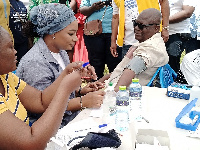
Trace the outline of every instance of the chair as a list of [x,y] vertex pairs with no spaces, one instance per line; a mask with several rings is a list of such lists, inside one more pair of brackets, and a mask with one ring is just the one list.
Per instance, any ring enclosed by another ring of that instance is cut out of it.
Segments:
[[162,88],[166,88],[171,85],[174,81],[174,80],[177,76],[177,73],[171,68],[169,64],[166,64],[166,65],[159,67],[156,72],[153,76],[149,83],[148,82],[147,86],[156,86],[156,84],[154,83],[158,82],[160,83],[157,83],[157,86]]

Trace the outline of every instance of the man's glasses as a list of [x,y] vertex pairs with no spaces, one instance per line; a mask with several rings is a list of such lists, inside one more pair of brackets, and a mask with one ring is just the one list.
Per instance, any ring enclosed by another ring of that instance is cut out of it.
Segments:
[[160,24],[154,24],[156,23],[152,24],[148,24],[146,25],[141,23],[137,23],[136,20],[131,21],[133,22],[133,27],[135,28],[137,25],[139,29],[142,30],[147,27],[155,25],[159,26],[158,25]]

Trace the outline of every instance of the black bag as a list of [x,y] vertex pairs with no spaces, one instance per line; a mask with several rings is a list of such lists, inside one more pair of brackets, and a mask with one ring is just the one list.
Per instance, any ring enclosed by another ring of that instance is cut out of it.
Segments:
[[104,147],[113,147],[117,148],[121,145],[121,141],[119,137],[118,136],[118,135],[114,129],[110,130],[106,133],[101,133],[89,132],[81,142],[70,149],[71,150],[78,150],[80,148],[86,147],[90,149],[92,149]]

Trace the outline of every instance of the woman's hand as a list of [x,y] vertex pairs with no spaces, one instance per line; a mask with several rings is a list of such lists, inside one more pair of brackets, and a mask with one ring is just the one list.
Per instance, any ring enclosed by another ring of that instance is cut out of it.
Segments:
[[91,7],[92,10],[95,11],[99,10],[104,7],[104,3],[100,1],[99,2],[93,3]]
[[67,73],[65,74],[69,74],[73,72],[74,71],[79,71],[79,72],[83,78],[84,77],[90,78],[94,80],[97,80],[97,75],[96,75],[94,67],[90,65],[88,65],[85,67],[83,67],[84,62],[80,61],[76,61],[78,62],[73,62],[68,65],[67,66],[64,71]]
[[96,80],[97,80],[97,75],[96,75],[94,67],[90,65],[88,65],[83,69],[86,69],[86,73],[85,76],[82,77],[86,77],[91,79]]
[[103,101],[105,93],[103,90],[101,90],[97,91],[91,92],[82,97],[82,99],[83,107],[92,108],[100,108],[102,103],[103,103]]
[[82,67],[82,66],[84,62],[80,61],[76,61],[78,62],[73,62],[67,65],[67,67],[65,69],[66,73],[69,74],[76,70],[77,70]]
[[84,95],[90,92],[98,91],[98,90],[103,88],[106,86],[104,84],[98,81],[94,82],[90,82],[81,90],[80,94],[83,95]]
[[80,11],[83,15],[88,16],[89,16],[96,11],[97,11],[105,6],[103,2],[99,1],[99,2],[94,3],[90,6],[84,6],[80,8]]

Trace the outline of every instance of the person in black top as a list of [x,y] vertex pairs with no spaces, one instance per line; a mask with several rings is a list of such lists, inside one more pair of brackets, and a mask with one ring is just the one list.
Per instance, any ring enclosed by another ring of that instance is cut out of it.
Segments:
[[[22,57],[23,56],[24,56],[29,49],[28,48],[28,38],[23,35],[22,32],[22,22],[26,22],[27,20],[27,10],[25,6],[22,1],[16,0],[10,0],[10,5],[11,3],[10,10],[10,15],[9,22],[9,26],[12,32],[14,40],[14,48],[16,49],[17,53],[17,61],[19,62]],[[18,66],[18,63],[17,64]]]

